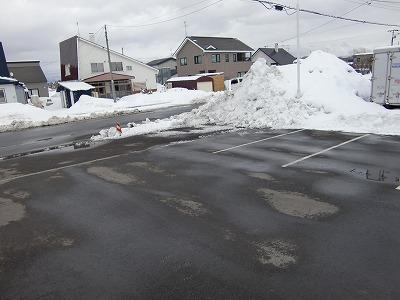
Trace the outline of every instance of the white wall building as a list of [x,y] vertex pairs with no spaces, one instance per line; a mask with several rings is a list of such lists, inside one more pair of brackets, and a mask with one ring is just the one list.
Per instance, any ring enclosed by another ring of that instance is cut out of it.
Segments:
[[[90,79],[90,84],[96,87],[96,90],[100,96],[107,97],[111,91],[111,79],[109,73],[110,71],[106,47],[80,37],[75,36],[60,43],[61,80],[64,81],[78,80],[83,81]],[[115,85],[117,96],[122,96],[136,92],[143,88],[153,90],[157,90],[156,78],[158,70],[139,61],[116,51],[111,50],[112,71],[117,79]],[[94,81],[97,77],[99,81]]]

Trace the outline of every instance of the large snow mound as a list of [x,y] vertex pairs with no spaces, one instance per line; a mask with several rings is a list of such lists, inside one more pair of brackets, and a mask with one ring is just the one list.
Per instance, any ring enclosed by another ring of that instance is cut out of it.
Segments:
[[233,128],[267,128],[279,129],[300,128],[354,132],[400,135],[400,111],[388,110],[379,105],[369,102],[369,98],[371,87],[370,75],[360,75],[350,66],[333,55],[322,51],[315,51],[307,58],[301,61],[301,86],[302,94],[301,98],[296,98],[297,88],[297,66],[293,64],[279,67],[269,67],[263,59],[254,63],[237,90],[233,94],[227,93],[214,94],[210,96],[206,104],[192,111],[164,120],[158,120],[151,124],[138,125],[133,128],[124,128],[122,136],[112,129],[102,131],[95,139],[121,138],[128,136],[187,126],[200,127],[205,125],[229,126]]

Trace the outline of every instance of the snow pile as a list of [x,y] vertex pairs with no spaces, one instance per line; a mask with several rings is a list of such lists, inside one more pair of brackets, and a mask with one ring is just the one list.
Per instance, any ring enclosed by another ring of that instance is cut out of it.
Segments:
[[184,89],[173,89],[162,92],[158,92],[151,94],[137,94],[124,97],[115,103],[112,99],[105,99],[82,96],[78,102],[68,109],[59,108],[61,104],[58,95],[53,95],[51,99],[54,105],[46,106],[47,98],[43,98],[45,109],[40,109],[32,106],[15,103],[0,104],[0,131],[3,131],[34,127],[66,123],[74,121],[117,115],[123,113],[133,112],[138,110],[143,111],[151,109],[157,109],[165,107],[191,104],[211,94],[200,91],[192,91]]
[[302,98],[296,99],[297,85],[297,65],[292,65],[277,67],[267,67],[265,60],[256,61],[234,94],[225,93],[213,94],[207,103],[189,113],[182,114],[165,120],[159,120],[151,124],[138,125],[133,128],[125,128],[122,135],[105,131],[93,139],[102,139],[117,138],[181,127],[200,127],[204,125],[230,126],[232,128],[269,128],[278,129],[301,128],[384,134],[400,134],[400,111],[390,111],[376,104],[368,102],[371,88],[370,76],[358,74],[347,64],[333,55],[320,51],[315,51],[306,59],[301,61]]

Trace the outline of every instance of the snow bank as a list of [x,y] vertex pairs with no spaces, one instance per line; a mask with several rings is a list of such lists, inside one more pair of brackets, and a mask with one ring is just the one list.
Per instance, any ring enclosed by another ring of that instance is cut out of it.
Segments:
[[158,92],[151,94],[137,94],[121,98],[117,103],[110,99],[95,98],[87,96],[81,96],[80,100],[69,109],[56,108],[61,104],[57,102],[59,99],[56,94],[53,99],[55,104],[42,109],[37,108],[30,105],[16,104],[0,104],[0,131],[12,130],[33,127],[60,124],[75,121],[110,116],[141,110],[141,111],[179,105],[187,105],[210,95],[209,93],[198,91],[192,91],[184,89],[172,89],[164,92]]
[[234,94],[225,93],[213,94],[205,104],[189,113],[182,114],[166,120],[159,120],[151,124],[138,125],[133,128],[125,128],[122,135],[103,131],[101,136],[93,137],[97,139],[120,138],[138,134],[161,131],[162,130],[189,126],[198,127],[205,125],[229,126],[233,128],[269,128],[278,129],[301,128],[355,132],[400,135],[400,129],[400,111],[390,111],[376,104],[368,102],[371,87],[370,77],[356,73],[353,69],[344,62],[333,55],[320,51],[315,51],[306,59],[301,61],[302,97],[298,99],[295,97],[297,89],[297,65],[292,65],[277,67],[267,67],[265,60],[256,61]]

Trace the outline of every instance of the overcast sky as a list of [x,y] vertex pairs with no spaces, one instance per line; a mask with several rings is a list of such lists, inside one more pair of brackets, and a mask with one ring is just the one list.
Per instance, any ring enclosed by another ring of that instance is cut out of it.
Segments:
[[[3,13],[0,19],[0,39],[5,49],[7,60],[40,60],[48,80],[57,80],[60,76],[58,43],[78,33],[77,21],[81,37],[88,38],[90,32],[97,32],[96,41],[104,45],[104,31],[100,30],[102,25],[109,24],[110,38],[110,47],[115,50],[125,49],[125,54],[146,62],[158,58],[169,56],[173,53],[185,37],[184,21],[187,21],[187,35],[237,37],[253,48],[269,46],[295,36],[296,32],[296,15],[289,16],[284,12],[269,10],[250,0],[214,0],[56,0],[7,0],[1,0]],[[303,55],[317,49],[329,51],[337,55],[343,55],[351,53],[353,49],[370,50],[376,47],[388,45],[391,37],[387,27],[359,24],[337,20],[323,26],[301,37]],[[399,23],[400,0],[375,3],[362,6],[348,14],[347,17],[394,24]],[[366,2],[365,0],[300,0],[301,8],[337,15],[342,15]],[[328,18],[301,13],[301,31],[305,32],[329,21]],[[193,14],[172,21],[150,26],[132,27],[116,27],[143,25],[162,21],[194,12],[210,5],[211,6]],[[295,55],[295,38],[280,44]],[[280,3],[295,6],[296,0],[275,0]]]

